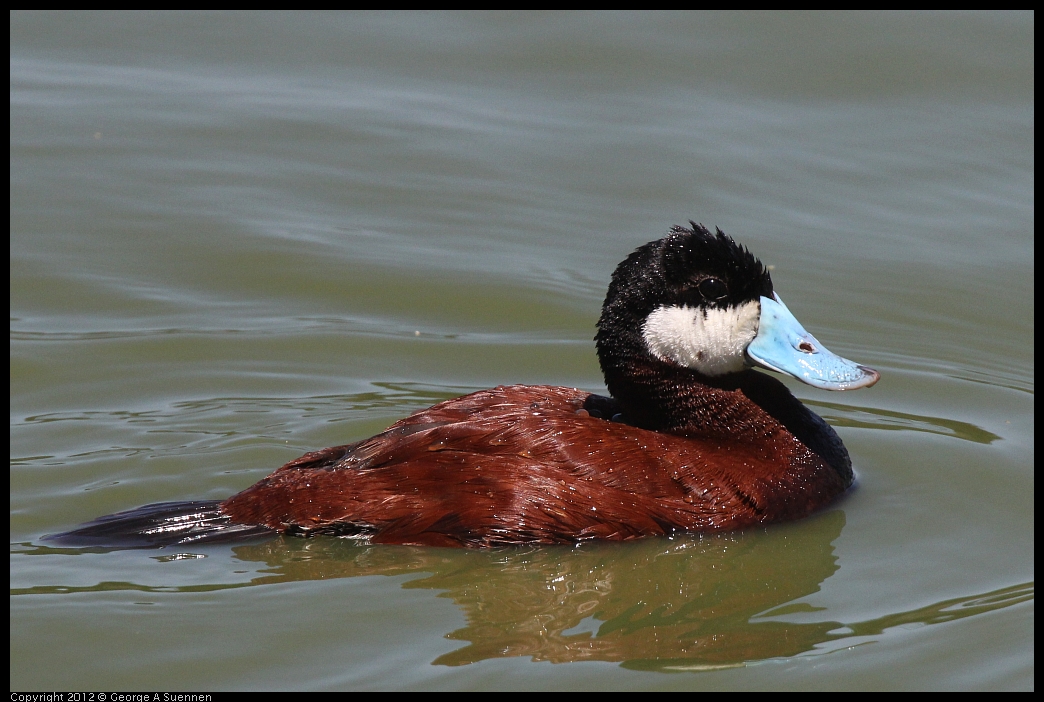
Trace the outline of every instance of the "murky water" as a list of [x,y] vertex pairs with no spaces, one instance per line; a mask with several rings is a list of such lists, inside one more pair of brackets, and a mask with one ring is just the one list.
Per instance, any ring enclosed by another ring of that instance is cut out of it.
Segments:
[[[883,688],[1033,688],[1033,15],[579,14],[38,14],[12,15],[11,70],[11,689],[452,688],[706,689]],[[805,326],[836,352],[879,369],[884,379],[872,389],[837,395],[791,384],[798,396],[838,428],[857,466],[858,486],[835,507],[803,522],[730,535],[487,552],[362,546],[335,539],[291,540],[173,552],[82,553],[45,547],[38,538],[94,517],[151,502],[227,497],[307,450],[357,440],[441,399],[506,382],[551,383],[604,391],[591,338],[610,272],[632,249],[690,218],[725,230],[773,267],[775,286]]]

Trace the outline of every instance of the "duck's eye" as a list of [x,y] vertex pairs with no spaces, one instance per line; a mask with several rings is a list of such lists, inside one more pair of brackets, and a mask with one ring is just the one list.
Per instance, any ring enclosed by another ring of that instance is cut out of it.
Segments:
[[697,288],[705,300],[720,300],[727,296],[728,292],[727,286],[720,278],[710,277],[699,282]]

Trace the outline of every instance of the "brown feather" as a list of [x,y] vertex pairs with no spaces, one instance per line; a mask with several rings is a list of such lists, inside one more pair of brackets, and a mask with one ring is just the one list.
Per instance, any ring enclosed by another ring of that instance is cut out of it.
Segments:
[[584,407],[612,401],[575,389],[546,386],[503,386],[444,402],[410,416],[366,441],[306,454],[220,505],[234,523],[259,524],[288,533],[357,535],[381,543],[451,546],[573,542],[595,538],[621,540],[682,531],[715,531],[804,516],[833,499],[848,486],[845,479],[740,390],[713,389],[724,410],[695,437],[652,431],[594,416]]

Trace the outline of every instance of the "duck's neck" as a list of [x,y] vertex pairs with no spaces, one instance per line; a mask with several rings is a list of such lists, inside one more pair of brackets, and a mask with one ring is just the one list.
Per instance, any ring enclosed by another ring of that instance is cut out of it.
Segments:
[[622,369],[606,369],[606,383],[612,395],[623,407],[625,420],[634,425],[657,431],[689,435],[712,436],[716,434],[735,436],[737,430],[749,425],[747,411],[738,411],[746,402],[735,394],[747,373],[735,374],[718,379],[708,378],[671,363],[649,358],[630,360]]
[[848,482],[852,481],[851,463],[848,453],[834,430],[821,418],[798,401],[782,383],[766,374],[751,370],[714,378],[705,377],[671,363],[644,357],[618,369],[605,368],[607,388],[621,406],[624,421],[643,428],[696,438],[733,441],[737,439],[757,443],[773,432],[772,427],[780,425],[830,465]]

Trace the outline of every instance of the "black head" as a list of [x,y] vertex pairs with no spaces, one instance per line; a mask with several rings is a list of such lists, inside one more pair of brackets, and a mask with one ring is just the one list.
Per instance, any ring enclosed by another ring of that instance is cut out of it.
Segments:
[[[611,393],[616,376],[627,373],[638,363],[655,360],[688,368],[699,374],[711,376],[742,370],[742,352],[756,332],[760,297],[773,295],[772,279],[760,261],[719,229],[714,233],[692,221],[692,229],[676,226],[663,238],[640,247],[618,266],[612,277],[599,321],[595,340],[602,369]],[[705,330],[708,338],[692,338]]]

